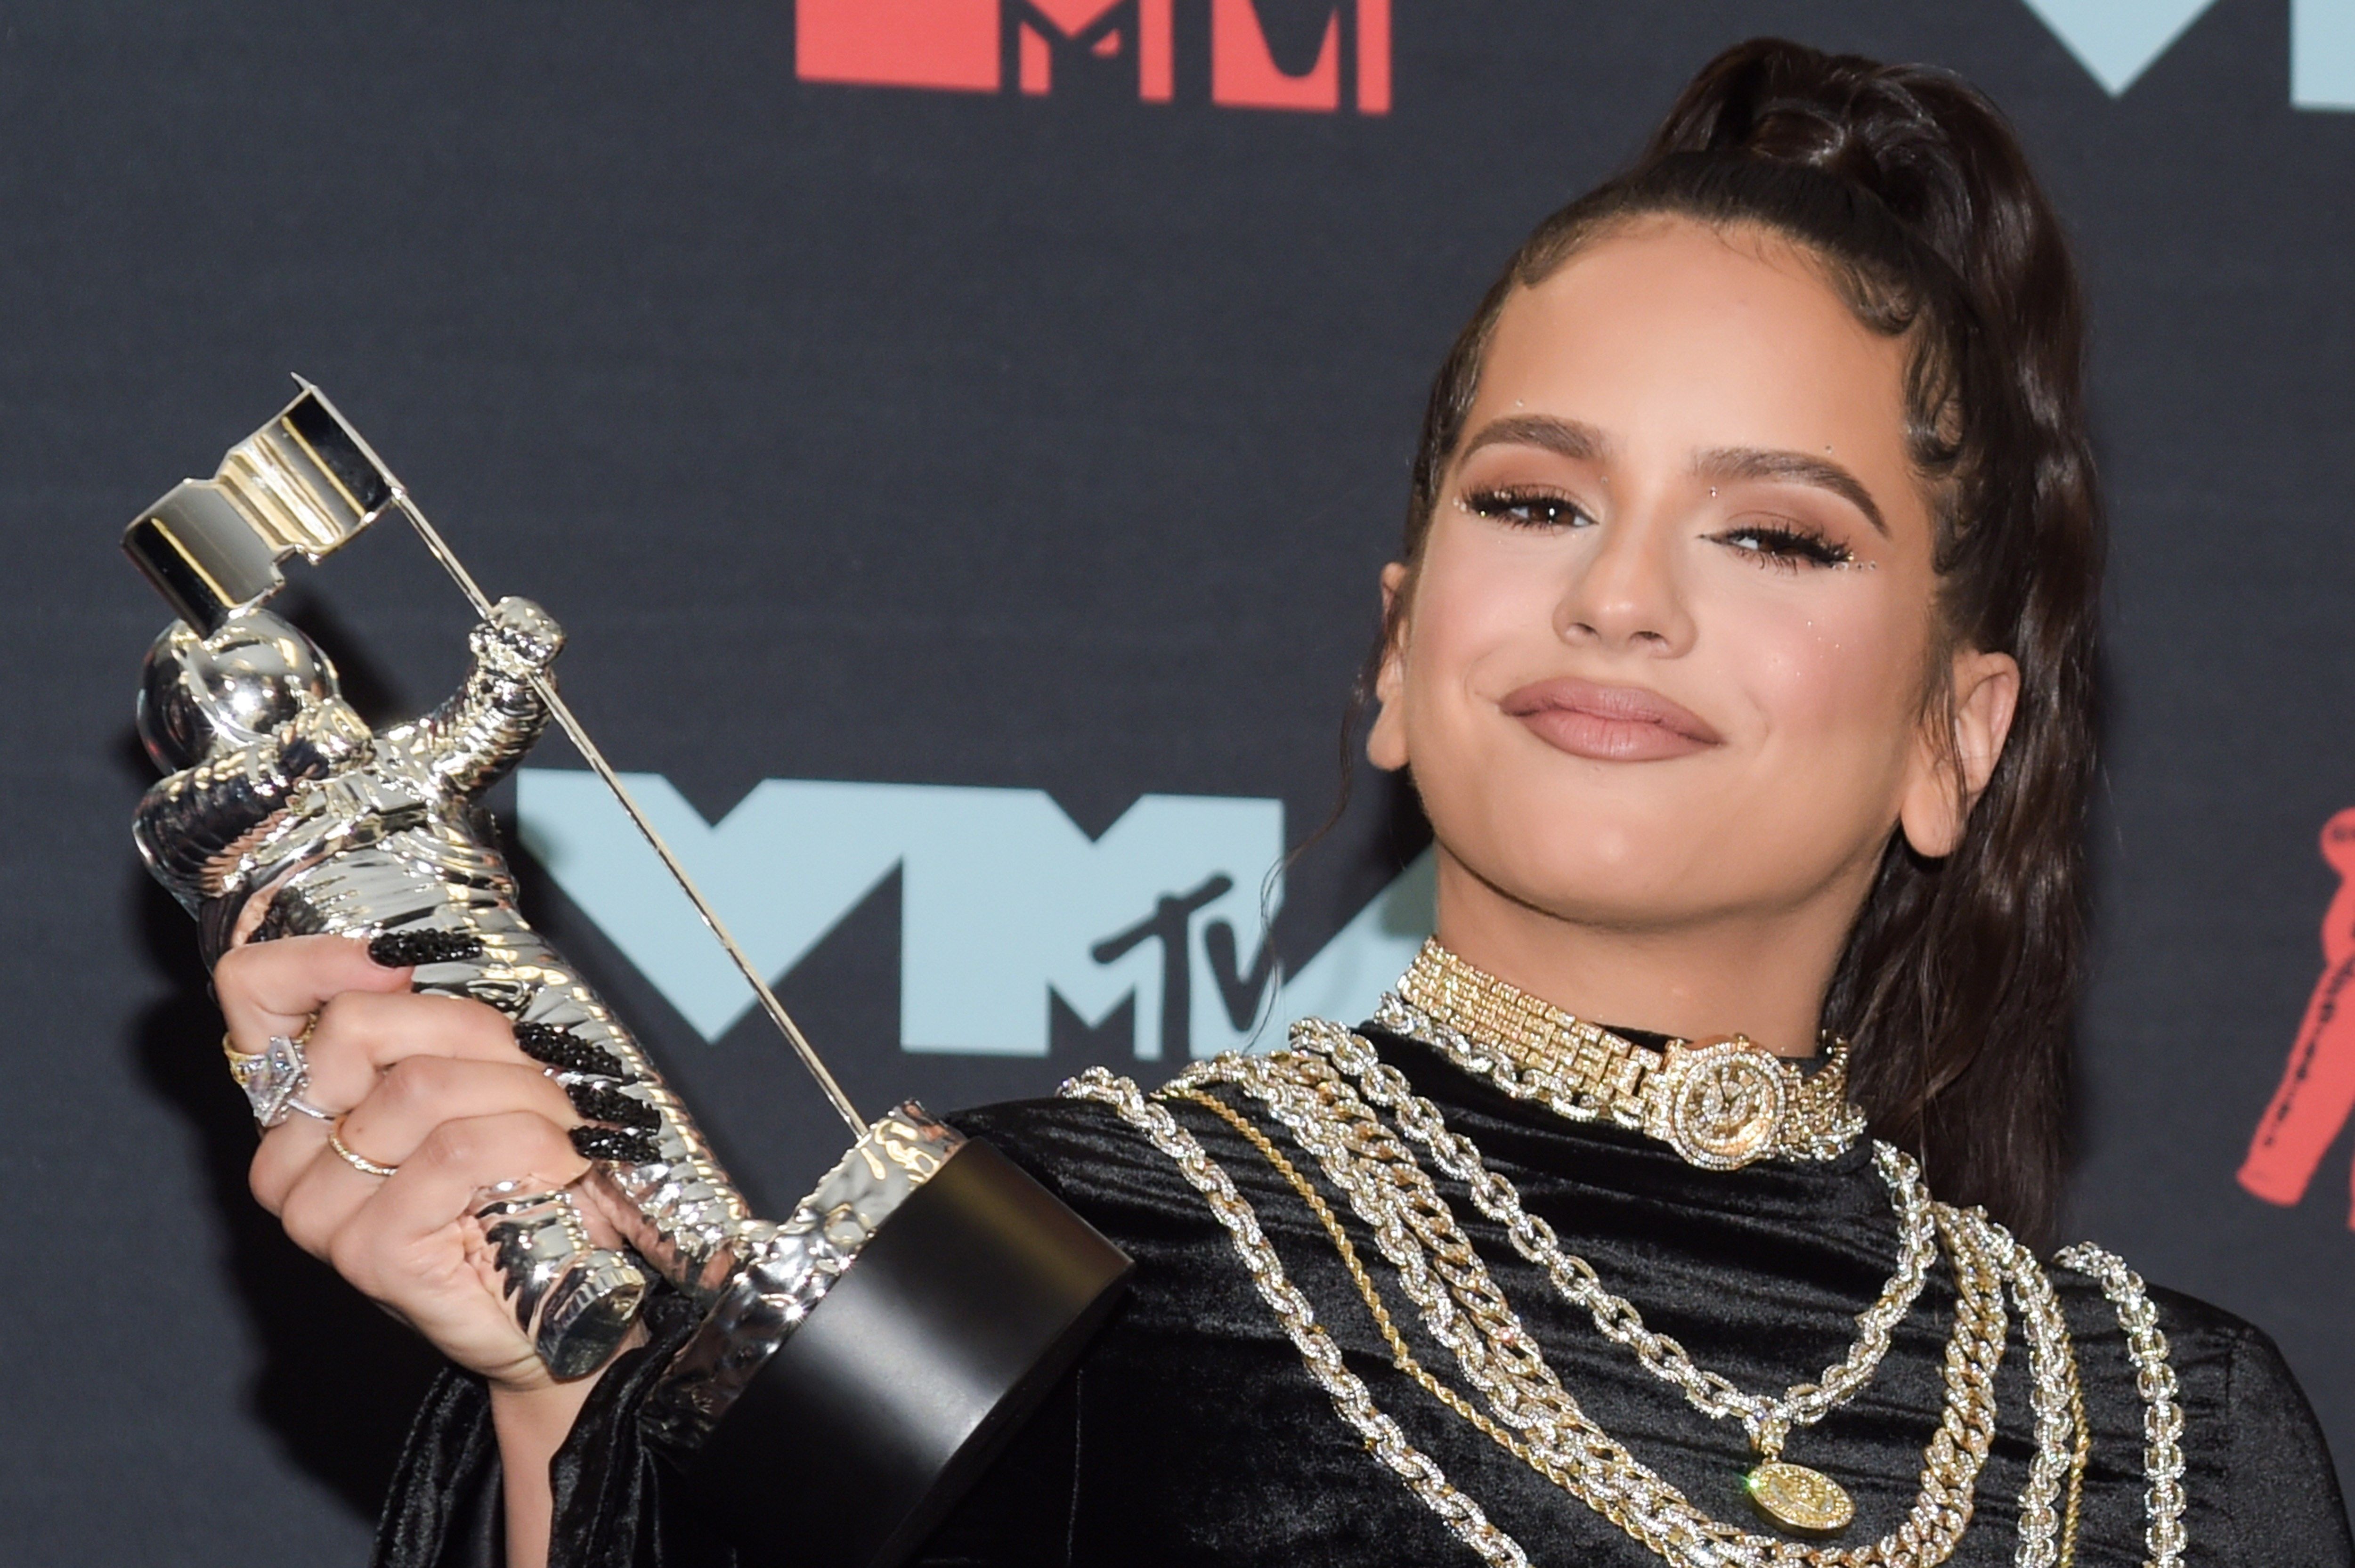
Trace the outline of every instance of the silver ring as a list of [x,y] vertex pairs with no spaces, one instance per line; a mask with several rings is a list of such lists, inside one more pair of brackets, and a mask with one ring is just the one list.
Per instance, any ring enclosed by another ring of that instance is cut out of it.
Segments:
[[264,1052],[251,1053],[238,1051],[226,1035],[222,1047],[234,1080],[245,1094],[258,1126],[266,1131],[282,1124],[291,1113],[333,1123],[336,1115],[301,1097],[309,1082],[309,1068],[303,1046],[308,1029],[302,1037],[271,1036]]

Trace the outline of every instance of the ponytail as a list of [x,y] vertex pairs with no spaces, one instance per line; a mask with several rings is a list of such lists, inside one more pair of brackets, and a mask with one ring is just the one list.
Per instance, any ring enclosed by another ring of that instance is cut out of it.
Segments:
[[[1913,463],[1934,496],[1938,616],[1945,645],[2009,655],[2020,670],[2019,698],[2005,750],[1952,855],[1927,861],[1894,833],[1835,971],[1823,1023],[1854,1042],[1851,1088],[1879,1135],[1915,1153],[1944,1198],[1987,1211],[2030,1239],[2049,1234],[2060,1192],[2075,1008],[2086,942],[2083,829],[2096,736],[2095,652],[2102,534],[2083,399],[2083,315],[2074,268],[2057,219],[2007,122],[1983,96],[1945,72],[1756,39],[1722,53],[1692,80],[1634,166],[1541,223],[1516,254],[1452,349],[1433,386],[1415,464],[1403,560],[1418,561],[1446,467],[1462,438],[1490,336],[1510,293],[1543,282],[1590,240],[1628,220],[1659,213],[1774,231],[1817,257],[1859,322],[1910,344],[1908,437]],[[1937,712],[1950,698],[1941,675],[1924,697]]]

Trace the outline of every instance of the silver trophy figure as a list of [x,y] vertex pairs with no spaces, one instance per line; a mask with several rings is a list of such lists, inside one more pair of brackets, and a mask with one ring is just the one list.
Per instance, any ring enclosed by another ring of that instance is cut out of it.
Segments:
[[[605,1363],[657,1275],[703,1309],[699,1328],[676,1355],[640,1417],[657,1440],[711,1485],[714,1506],[734,1520],[742,1562],[877,1568],[912,1549],[1078,1350],[1115,1300],[1129,1261],[1009,1161],[907,1104],[871,1125],[863,1120],[556,691],[549,671],[564,634],[528,600],[489,601],[371,449],[307,382],[293,404],[227,454],[214,478],[178,485],[130,526],[123,546],[181,617],[150,648],[140,690],[139,732],[165,776],[141,802],[133,834],[150,869],[197,918],[208,966],[240,943],[322,932],[368,937],[415,970],[417,989],[472,997],[497,1008],[590,1124],[572,1136],[591,1170],[563,1191],[511,1182],[476,1193],[474,1209],[516,1319],[556,1376],[580,1376]],[[780,1224],[755,1220],[636,1040],[573,967],[526,922],[479,802],[555,722],[644,833],[856,1138],[836,1168]],[[388,513],[404,517],[477,611],[470,668],[459,689],[428,716],[376,731],[341,698],[333,665],[297,628],[263,609],[296,554],[314,563]],[[332,1115],[310,1104],[300,1039],[274,1039],[263,1056],[231,1060],[260,1123]],[[584,1202],[615,1225],[629,1251],[594,1247],[582,1219]]]
[[[176,768],[145,795],[133,834],[153,872],[197,919],[208,965],[238,943],[321,933],[398,939],[389,951],[419,959],[417,989],[485,1000],[513,1019],[518,1044],[549,1071],[592,1125],[575,1134],[576,1147],[599,1160],[592,1197],[638,1252],[675,1283],[708,1296],[730,1273],[750,1216],[696,1129],[627,1029],[518,912],[507,864],[483,832],[475,804],[538,740],[549,715],[531,679],[544,677],[563,641],[556,624],[530,602],[506,598],[472,633],[473,665],[459,690],[428,716],[374,735],[339,694],[333,665],[293,626],[263,610],[237,612],[208,638],[176,622],[150,648],[138,709],[142,737],[159,767]],[[633,1322],[647,1279],[626,1254],[588,1246],[574,1192],[486,1194],[481,1214],[521,1326],[557,1376],[580,1376],[607,1360]],[[282,1108],[300,1068],[289,1045],[283,1070],[251,1069],[240,1075],[261,1119]]]

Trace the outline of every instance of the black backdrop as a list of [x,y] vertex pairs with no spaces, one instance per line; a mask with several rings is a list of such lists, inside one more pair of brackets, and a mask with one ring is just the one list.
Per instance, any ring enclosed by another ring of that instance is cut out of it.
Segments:
[[[1680,80],[1716,47],[1761,30],[1957,68],[2014,113],[2083,245],[2099,332],[2094,379],[2115,534],[2097,981],[2086,1008],[2083,1158],[2072,1229],[2268,1327],[2355,1456],[2354,1262],[2343,1138],[2297,1206],[2260,1203],[2232,1179],[2320,972],[2317,926],[2337,885],[2314,840],[2355,792],[2348,430],[2355,410],[2355,116],[2293,102],[2293,19],[2304,98],[2355,100],[2331,41],[2355,36],[2346,0],[1893,0],[1607,5],[1582,0],[1399,0],[1380,113],[1380,5],[1359,7],[1334,113],[1252,107],[1252,44],[1278,69],[1310,67],[1329,3],[1146,0],[1130,27],[1168,12],[1168,102],[1140,102],[1134,32],[1045,50],[1039,24],[1110,13],[1091,0],[1008,10],[1002,92],[801,80],[790,0],[512,0],[499,6],[143,3],[0,5],[0,517],[6,549],[1,854],[11,1100],[0,1161],[13,1278],[0,1354],[0,1555],[10,1561],[355,1562],[427,1355],[282,1241],[241,1191],[250,1134],[220,1067],[189,926],[135,867],[125,821],[149,774],[129,729],[133,671],[162,612],[112,548],[135,508],[262,421],[299,369],[335,393],[497,591],[532,592],[574,630],[566,680],[609,750],[718,822],[763,778],[1043,791],[1089,836],[1150,795],[1278,801],[1296,839],[1331,802],[1338,710],[1367,636],[1425,378],[1494,267],[1529,223],[1630,152]],[[792,967],[782,987],[866,1103],[916,1091],[941,1104],[1044,1090],[1080,1061],[1135,1061],[1139,1006],[1054,1008],[1044,1055],[900,1050],[904,877],[892,873]],[[838,1129],[751,1020],[707,1040],[605,930],[527,859],[537,909],[644,1027],[751,1186],[790,1199],[837,1149]],[[382,529],[299,583],[290,600],[373,713],[413,711],[455,677],[465,618],[410,540]],[[1273,943],[1298,967],[1418,850],[1412,816],[1378,787],[1290,878]],[[986,0],[849,0],[967,24]]]

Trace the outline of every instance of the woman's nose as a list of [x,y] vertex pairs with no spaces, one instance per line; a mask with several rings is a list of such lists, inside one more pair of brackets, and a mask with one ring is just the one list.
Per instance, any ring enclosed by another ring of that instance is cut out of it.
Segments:
[[1557,610],[1556,627],[1564,641],[1610,649],[1672,656],[1690,647],[1694,629],[1670,553],[1675,528],[1666,520],[1625,516],[1593,527],[1590,549],[1573,568]]

